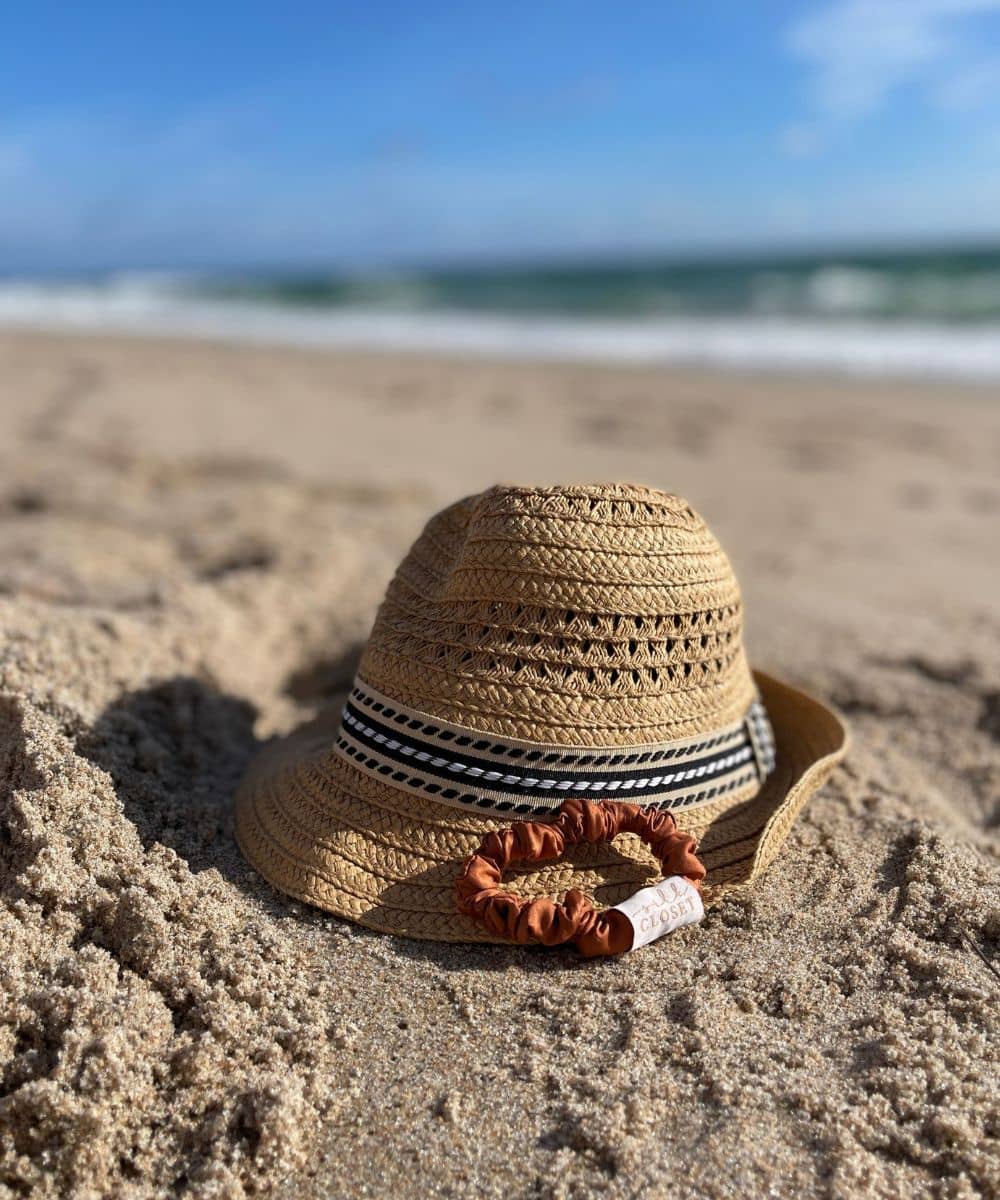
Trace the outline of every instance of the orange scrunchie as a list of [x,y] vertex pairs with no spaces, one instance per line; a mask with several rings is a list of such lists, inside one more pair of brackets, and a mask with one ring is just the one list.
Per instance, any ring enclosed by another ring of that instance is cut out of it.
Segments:
[[697,888],[707,872],[695,853],[696,839],[679,831],[671,813],[645,809],[632,804],[571,798],[563,803],[555,820],[548,822],[515,822],[503,831],[490,833],[466,862],[455,886],[459,911],[477,921],[490,932],[523,944],[536,940],[547,946],[573,942],[585,957],[620,954],[632,947],[633,929],[626,915],[615,908],[598,912],[583,892],[572,888],[561,904],[547,897],[530,900],[500,889],[504,870],[518,862],[545,862],[560,858],[569,844],[609,842],[620,833],[629,832],[641,837],[662,864],[665,876],[681,875]]

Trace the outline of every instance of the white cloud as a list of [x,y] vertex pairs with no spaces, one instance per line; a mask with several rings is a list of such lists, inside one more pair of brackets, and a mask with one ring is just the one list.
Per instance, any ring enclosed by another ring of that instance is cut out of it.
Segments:
[[915,83],[930,84],[946,90],[950,86],[958,86],[976,58],[976,48],[963,40],[963,24],[967,19],[1000,10],[1000,0],[836,0],[797,20],[786,32],[785,44],[791,54],[810,67],[812,102],[816,115],[830,122],[854,121],[876,112],[895,89]]

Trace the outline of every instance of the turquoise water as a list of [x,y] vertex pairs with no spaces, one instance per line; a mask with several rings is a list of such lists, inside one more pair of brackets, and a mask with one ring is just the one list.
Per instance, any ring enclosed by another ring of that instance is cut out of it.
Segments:
[[916,319],[951,322],[1000,320],[1000,246],[986,249],[747,258],[510,267],[505,266],[350,275],[324,272],[248,273],[202,278],[190,284],[196,293],[213,298],[316,308],[360,307],[399,311],[439,310],[534,315],[619,317],[743,315],[894,320]]
[[351,273],[317,269],[180,273],[122,273],[63,279],[0,278],[0,326],[165,334],[304,345],[634,363],[694,363],[736,369],[828,371],[863,375],[938,376],[1000,382],[1000,246],[986,248],[717,258],[697,260],[630,261]]

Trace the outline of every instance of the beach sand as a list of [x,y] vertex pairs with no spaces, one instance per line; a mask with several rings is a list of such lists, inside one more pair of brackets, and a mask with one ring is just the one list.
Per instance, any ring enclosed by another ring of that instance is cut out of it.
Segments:
[[[976,951],[997,955],[1000,762],[1000,406],[994,393],[936,385],[477,362],[51,335],[0,334],[0,1127],[0,1196],[891,1197],[990,1195],[998,1187],[998,982]],[[385,581],[411,538],[439,504],[497,481],[609,480],[643,481],[687,495],[729,548],[745,592],[752,660],[841,707],[853,727],[852,754],[799,820],[783,854],[755,889],[710,911],[704,923],[619,960],[587,963],[570,952],[440,945],[385,938],[283,899],[245,866],[232,841],[231,791],[257,745],[332,704],[347,685]]]

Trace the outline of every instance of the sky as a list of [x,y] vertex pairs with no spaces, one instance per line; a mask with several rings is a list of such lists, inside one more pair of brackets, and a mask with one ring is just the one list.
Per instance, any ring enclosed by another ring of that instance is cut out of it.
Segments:
[[176,0],[170,5],[34,3],[8,6],[0,46],[0,271],[276,265],[375,266],[640,254],[678,255],[791,246],[1000,239],[1000,0],[633,0],[627,5],[574,0],[445,3],[379,0],[269,3]]

